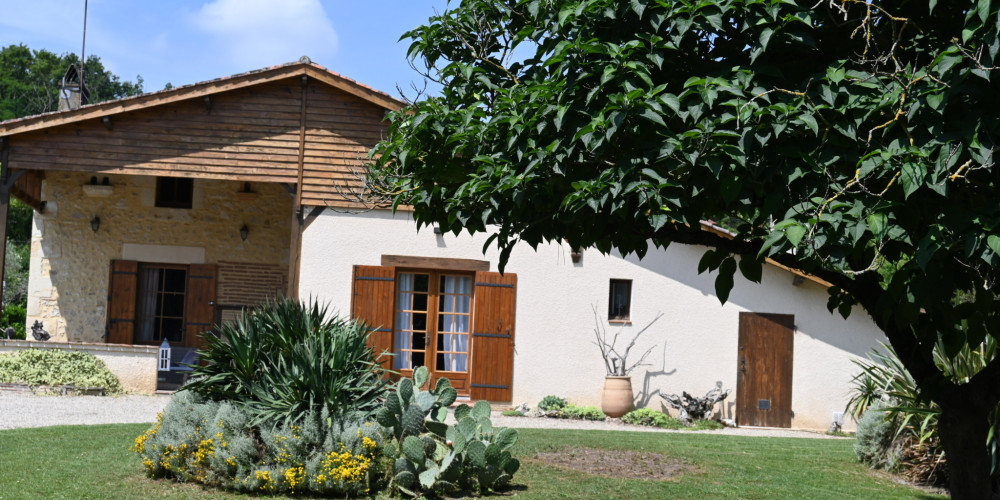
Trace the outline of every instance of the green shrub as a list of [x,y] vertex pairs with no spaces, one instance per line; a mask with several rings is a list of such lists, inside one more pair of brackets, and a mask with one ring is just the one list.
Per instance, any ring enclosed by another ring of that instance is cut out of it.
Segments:
[[679,420],[661,411],[654,410],[650,408],[642,408],[631,411],[622,417],[623,422],[628,424],[648,426],[664,428],[672,428],[674,429],[683,427]]
[[875,468],[894,469],[900,455],[900,446],[894,444],[896,433],[896,424],[885,410],[881,409],[877,403],[872,405],[862,414],[857,423],[856,438],[854,446],[854,451],[859,460]]
[[10,326],[14,329],[14,339],[26,339],[26,308],[25,304],[13,303],[5,306],[0,314],[0,338],[4,338],[3,331]]
[[56,386],[66,385],[81,388],[97,387],[104,389],[105,393],[111,395],[123,393],[123,389],[117,377],[111,372],[103,361],[91,354],[78,351],[68,351],[56,349],[26,349],[0,355],[0,383],[21,383],[33,386],[45,385]]
[[296,425],[257,428],[252,425],[252,413],[239,405],[208,400],[196,393],[184,390],[174,396],[154,426],[135,439],[133,450],[138,454],[149,477],[190,481],[250,493],[310,493],[328,496],[362,496],[384,485],[384,464],[379,455],[384,439],[381,426],[351,417],[337,418],[324,409],[307,412]]
[[425,493],[433,495],[477,487],[482,494],[507,484],[519,468],[520,462],[511,456],[510,450],[517,441],[517,430],[506,428],[494,428],[490,419],[491,411],[490,404],[480,400],[473,407],[463,404],[454,409],[455,425],[445,424],[450,404],[456,399],[456,392],[446,378],[439,378],[435,390],[422,390],[429,380],[427,367],[420,367],[413,371],[412,379],[404,378],[397,383],[395,389],[387,394],[384,406],[377,412],[377,421],[391,431],[394,438],[393,444],[385,447],[385,455],[394,460],[390,487],[399,492],[415,497]]
[[539,403],[538,408],[540,410],[546,412],[556,411],[564,409],[567,405],[566,399],[553,395],[548,395]]
[[195,368],[188,388],[216,401],[239,402],[252,411],[254,423],[294,423],[303,415],[325,409],[332,415],[356,413],[361,417],[370,416],[379,408],[385,385],[384,370],[376,361],[376,353],[367,343],[371,330],[362,323],[337,317],[329,318],[325,307],[313,302],[308,305],[288,298],[267,303],[260,308],[244,313],[238,320],[220,327],[218,334],[205,334],[202,358],[204,364]]
[[502,413],[503,416],[510,417],[523,417],[524,415],[521,411],[514,409],[510,409],[508,410],[504,410]]
[[584,406],[584,407],[568,404],[562,411],[564,418],[598,421],[602,421],[606,419],[606,415],[598,408],[594,406]]

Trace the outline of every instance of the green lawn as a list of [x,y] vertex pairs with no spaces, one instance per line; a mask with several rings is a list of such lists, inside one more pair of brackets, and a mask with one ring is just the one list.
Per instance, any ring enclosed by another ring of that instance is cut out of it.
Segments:
[[[513,493],[519,498],[617,498],[689,498],[693,499],[718,498],[881,498],[941,498],[893,482],[890,478],[872,472],[855,461],[849,440],[754,438],[698,434],[659,434],[628,432],[570,431],[523,429],[514,455],[526,460],[539,452],[562,450],[572,446],[611,449],[626,449],[662,453],[692,466],[696,469],[670,481],[624,480],[593,476],[527,460],[516,476]],[[77,426],[0,431],[0,499],[73,498],[248,498],[204,489],[198,485],[146,480],[130,447],[135,437],[149,426],[132,424],[128,425]]]

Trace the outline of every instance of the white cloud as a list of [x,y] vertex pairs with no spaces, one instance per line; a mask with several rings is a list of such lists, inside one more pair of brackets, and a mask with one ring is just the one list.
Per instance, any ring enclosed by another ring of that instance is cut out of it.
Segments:
[[245,70],[256,69],[297,60],[301,55],[308,55],[321,64],[324,58],[332,58],[337,49],[337,35],[327,14],[318,0],[214,0],[204,5],[189,18],[196,29],[208,35],[212,40],[215,49],[223,52],[230,61]]

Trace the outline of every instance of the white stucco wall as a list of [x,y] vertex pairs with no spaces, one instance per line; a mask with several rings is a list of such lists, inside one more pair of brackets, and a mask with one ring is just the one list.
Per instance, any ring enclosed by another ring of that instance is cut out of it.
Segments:
[[[849,358],[864,355],[885,338],[859,308],[847,321],[826,311],[826,289],[808,280],[795,287],[792,273],[766,265],[760,286],[738,277],[728,303],[722,306],[714,294],[714,274],[697,275],[696,267],[704,248],[673,244],[667,251],[650,251],[643,260],[586,250],[580,263],[572,264],[568,245],[543,244],[536,250],[524,244],[513,250],[505,271],[518,274],[513,393],[513,403],[528,402],[532,407],[549,393],[562,396],[577,404],[599,405],[605,372],[598,348],[593,344],[595,323],[592,303],[605,327],[619,328],[606,324],[609,279],[633,279],[631,315],[632,325],[623,328],[626,340],[660,312],[665,314],[641,339],[633,351],[636,357],[651,346],[655,346],[645,365],[631,373],[637,406],[665,408],[659,393],[705,393],[720,379],[732,395],[724,402],[723,417],[733,418],[736,394],[738,318],[741,311],[795,315],[793,375],[793,428],[828,429],[833,413],[845,409],[850,378],[858,371]],[[345,314],[350,314],[352,265],[380,265],[382,254],[490,260],[492,271],[496,271],[498,252],[493,248],[481,254],[486,235],[436,235],[428,226],[418,232],[408,213],[371,212],[352,215],[326,211],[306,229],[302,243],[300,297],[320,297]]]

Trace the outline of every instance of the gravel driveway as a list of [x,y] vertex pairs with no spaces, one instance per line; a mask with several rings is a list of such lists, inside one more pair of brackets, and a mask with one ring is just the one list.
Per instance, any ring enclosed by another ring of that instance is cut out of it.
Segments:
[[[85,425],[115,423],[152,423],[170,400],[168,395],[131,395],[115,397],[83,396],[42,396],[0,391],[0,430],[19,428],[64,425]],[[715,434],[769,437],[838,438],[821,433],[801,430],[754,428],[727,428],[715,431],[675,431],[623,424],[616,419],[602,422],[567,420],[546,418],[506,417],[495,411],[493,415],[494,426],[524,428],[544,428],[654,432],[697,432],[701,434]]]

